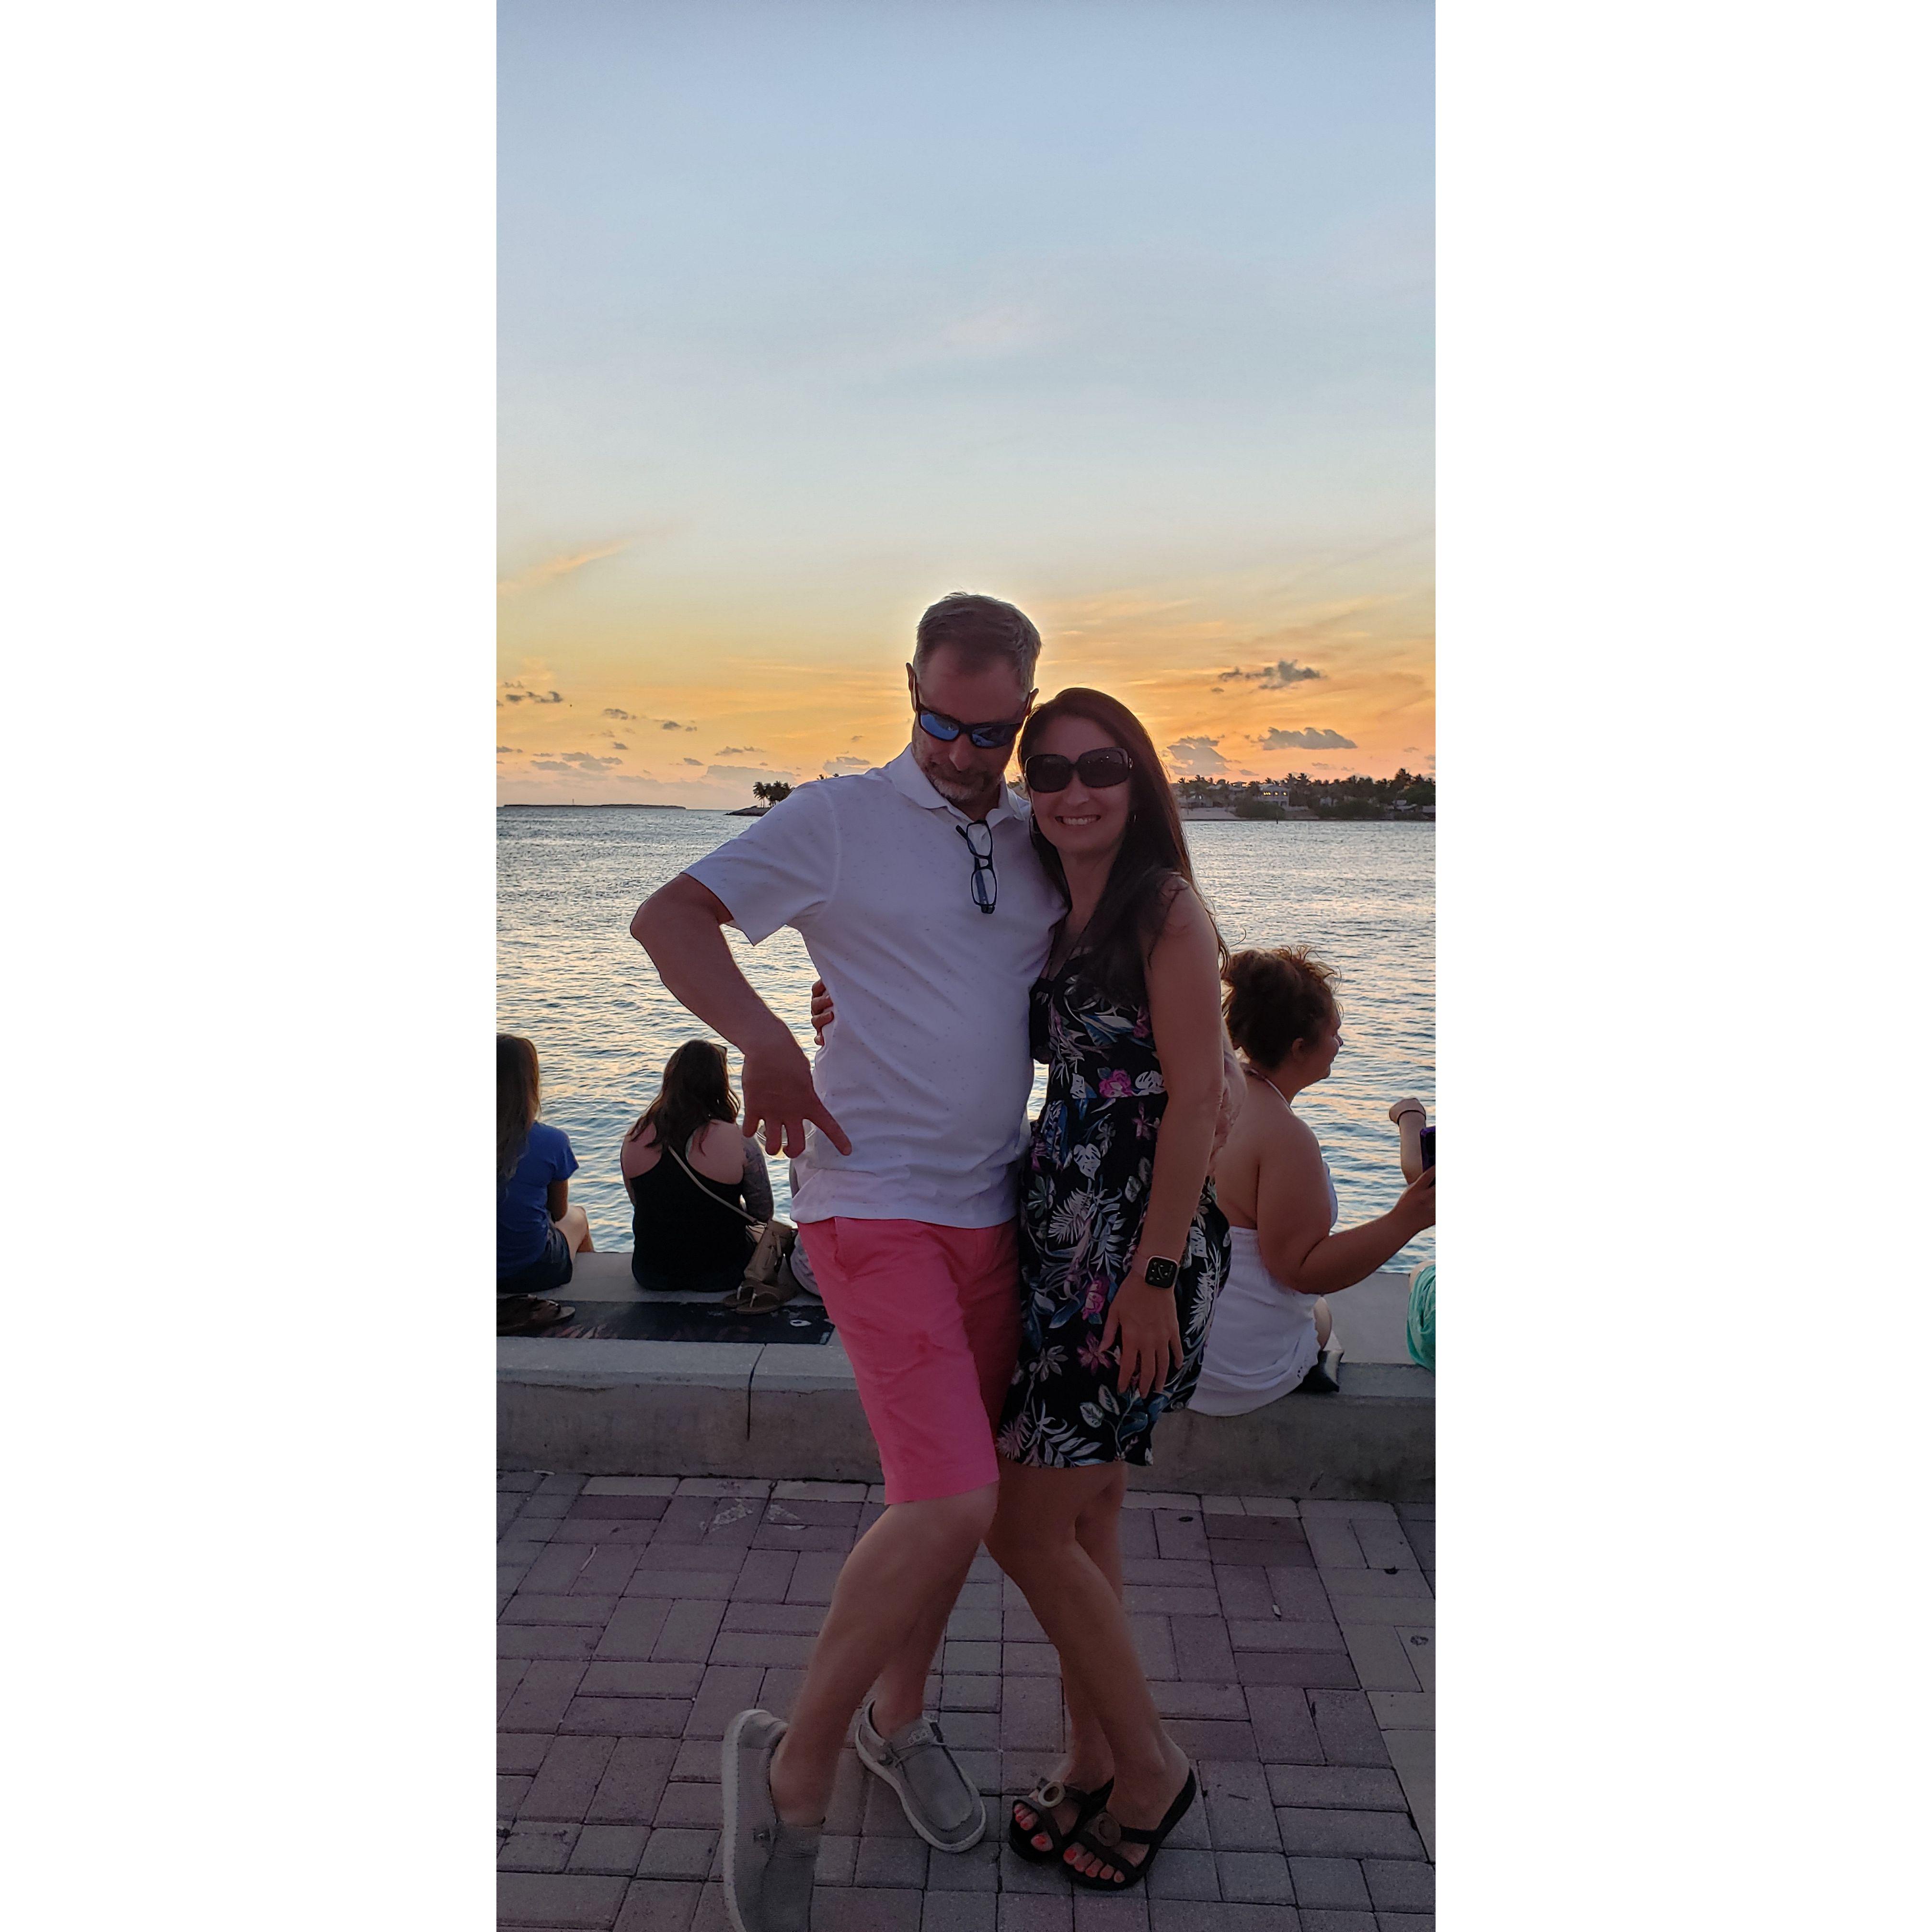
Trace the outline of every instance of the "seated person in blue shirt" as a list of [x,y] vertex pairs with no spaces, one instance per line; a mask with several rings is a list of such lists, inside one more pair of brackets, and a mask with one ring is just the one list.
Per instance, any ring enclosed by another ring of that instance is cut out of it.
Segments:
[[676,1048],[666,1066],[661,1090],[628,1133],[620,1150],[620,1169],[634,1208],[633,1276],[645,1289],[727,1292],[739,1286],[756,1238],[748,1220],[770,1221],[774,1202],[765,1157],[757,1142],[740,1131],[738,1097],[730,1086],[724,1050],[713,1041],[692,1039]]
[[571,1318],[575,1309],[545,1298],[572,1279],[574,1252],[592,1251],[593,1244],[585,1210],[569,1204],[568,1178],[578,1165],[566,1134],[540,1121],[539,1070],[536,1048],[529,1040],[500,1032],[497,1036],[497,1246],[499,1334],[534,1332]]

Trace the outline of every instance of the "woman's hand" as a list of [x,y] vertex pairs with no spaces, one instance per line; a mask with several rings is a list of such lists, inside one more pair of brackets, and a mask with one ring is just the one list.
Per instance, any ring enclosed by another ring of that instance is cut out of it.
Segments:
[[836,1018],[833,1004],[825,982],[820,979],[814,981],[811,993],[810,1016],[816,1045],[823,1046],[824,1033]]
[[1412,1111],[1420,1114],[1426,1124],[1426,1111],[1420,1100],[1412,1096],[1402,1097],[1393,1102],[1389,1108],[1388,1117],[1392,1123],[1400,1125],[1403,1114]]
[[1394,1212],[1410,1223],[1416,1233],[1432,1227],[1436,1224],[1436,1168],[1428,1168],[1406,1189],[1398,1201]]
[[1122,1394],[1133,1388],[1145,1396],[1162,1390],[1180,1360],[1180,1339],[1174,1291],[1153,1289],[1142,1278],[1138,1256],[1132,1273],[1116,1292],[1110,1304],[1101,1339],[1102,1352],[1119,1342],[1120,1365],[1117,1389]]

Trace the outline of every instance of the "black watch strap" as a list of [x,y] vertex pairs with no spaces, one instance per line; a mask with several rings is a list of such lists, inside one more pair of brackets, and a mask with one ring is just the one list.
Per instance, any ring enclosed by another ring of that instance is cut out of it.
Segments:
[[1153,1257],[1144,1264],[1143,1274],[1148,1286],[1157,1289],[1172,1289],[1177,1283],[1180,1270],[1178,1263],[1173,1259],[1162,1257]]

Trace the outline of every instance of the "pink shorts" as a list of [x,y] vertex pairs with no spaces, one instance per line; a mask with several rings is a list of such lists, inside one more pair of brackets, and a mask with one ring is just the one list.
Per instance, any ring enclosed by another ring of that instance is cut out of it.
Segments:
[[1020,1296],[1015,1222],[969,1229],[916,1222],[840,1217],[801,1223],[800,1235],[827,1311],[853,1364],[860,1397],[879,1450],[888,1504],[961,1495],[998,1481],[994,1434],[1018,1354]]

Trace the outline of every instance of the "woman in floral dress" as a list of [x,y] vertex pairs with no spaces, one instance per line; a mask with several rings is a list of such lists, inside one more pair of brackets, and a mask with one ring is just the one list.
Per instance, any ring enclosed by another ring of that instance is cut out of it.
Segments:
[[1036,848],[1070,906],[1033,1004],[1034,1053],[1049,1066],[1048,1096],[1035,1126],[1021,1214],[1022,1342],[999,1434],[1001,1494],[988,1547],[1018,1583],[1059,1654],[1069,1719],[1067,1753],[1058,1771],[1012,1808],[1008,1838],[1021,1856],[1061,1863],[1077,1884],[1112,1892],[1136,1884],[1198,1791],[1194,1773],[1160,1723],[1124,1611],[1118,1527],[1127,1463],[1148,1465],[1160,1415],[1184,1403],[1198,1376],[1214,1298],[1229,1263],[1229,1233],[1207,1178],[1223,1084],[1219,936],[1195,890],[1178,814],[1152,742],[1133,714],[1106,694],[1075,688],[1035,712],[1020,740]]

